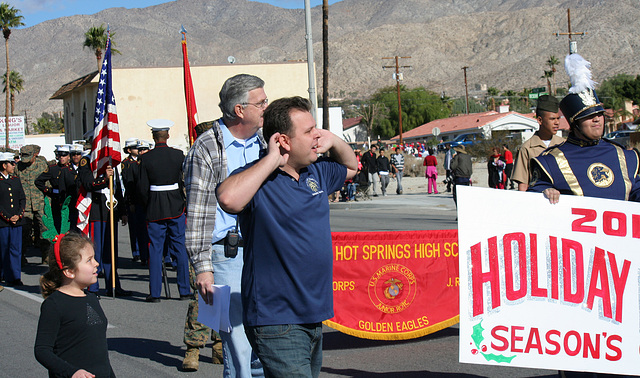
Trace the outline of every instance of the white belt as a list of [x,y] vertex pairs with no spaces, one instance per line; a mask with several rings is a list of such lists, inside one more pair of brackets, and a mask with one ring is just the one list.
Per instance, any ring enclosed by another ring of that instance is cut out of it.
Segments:
[[150,185],[150,191],[155,192],[164,191],[168,191],[180,189],[178,183],[173,183],[175,184],[165,185]]

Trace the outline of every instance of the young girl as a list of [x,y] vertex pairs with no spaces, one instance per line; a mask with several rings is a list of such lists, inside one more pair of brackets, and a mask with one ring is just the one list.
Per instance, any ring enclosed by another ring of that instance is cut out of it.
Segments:
[[36,360],[49,370],[49,377],[115,377],[109,361],[106,334],[107,320],[95,295],[84,291],[88,287],[97,281],[97,270],[98,264],[94,258],[94,250],[90,239],[79,233],[70,233],[58,236],[53,249],[49,254],[49,270],[40,280],[42,294],[45,300],[42,304],[34,349]]

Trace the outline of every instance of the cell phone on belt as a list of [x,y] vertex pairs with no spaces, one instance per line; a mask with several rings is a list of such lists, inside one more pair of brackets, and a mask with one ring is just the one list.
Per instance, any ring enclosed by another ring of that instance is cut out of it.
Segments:
[[228,231],[224,241],[224,251],[225,257],[230,258],[235,258],[237,255],[238,248],[240,240],[240,236],[236,229],[232,231]]

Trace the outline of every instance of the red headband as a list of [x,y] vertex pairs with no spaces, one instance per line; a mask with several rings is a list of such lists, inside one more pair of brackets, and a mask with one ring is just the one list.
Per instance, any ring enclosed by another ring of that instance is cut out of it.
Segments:
[[63,269],[63,265],[61,261],[60,252],[60,245],[62,238],[67,234],[59,234],[54,238],[55,242],[54,247],[55,258],[58,266],[62,271]]

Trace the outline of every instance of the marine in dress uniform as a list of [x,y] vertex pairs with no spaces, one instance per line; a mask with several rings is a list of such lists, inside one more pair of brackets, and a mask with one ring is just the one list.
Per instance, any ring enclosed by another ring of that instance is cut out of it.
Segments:
[[124,195],[125,206],[128,218],[129,235],[131,250],[133,261],[140,261],[140,242],[136,230],[137,223],[144,222],[144,218],[140,219],[136,217],[136,181],[133,169],[137,170],[138,160],[137,138],[130,138],[125,141],[123,151],[129,155],[121,162],[121,168],[122,182],[125,190]]
[[185,202],[182,173],[182,164],[185,156],[181,151],[167,146],[166,142],[169,136],[168,130],[173,124],[171,120],[156,119],[146,122],[151,128],[156,147],[140,157],[140,177],[139,188],[142,201],[146,208],[147,226],[150,241],[149,254],[150,293],[146,300],[150,302],[158,302],[161,294],[163,253],[164,245],[168,237],[169,252],[177,261],[177,275],[178,287],[181,299],[190,299],[192,295],[189,283],[188,259],[185,246]]
[[15,170],[14,154],[10,152],[0,153],[0,258],[0,273],[6,284],[12,286],[22,286],[21,276],[22,232],[23,216],[26,203],[26,198],[19,178],[13,174]]
[[83,145],[76,142],[80,141],[75,141],[70,147],[70,162],[67,167],[74,180],[73,185],[67,187],[67,195],[71,197],[69,212],[70,229],[77,229],[78,213],[76,205],[80,188],[79,184],[78,171],[80,167],[80,163],[83,156]]
[[[114,231],[114,255],[116,264],[118,260],[117,221],[121,218],[124,224],[128,220],[122,209],[123,197],[121,184],[116,169],[111,170],[114,180],[113,186],[114,210],[114,224],[111,224],[108,204],[110,200],[108,169],[106,173],[94,178],[93,172],[90,167],[89,157],[84,156],[80,162],[78,173],[79,183],[91,196],[91,207],[89,219],[89,235],[93,241],[95,252],[95,259],[99,263],[98,272],[104,274],[107,297],[112,295],[112,277],[111,244],[110,235],[112,226]],[[130,296],[131,292],[122,289],[119,278],[116,265],[115,269],[115,296]],[[88,287],[90,292],[97,293],[99,289],[99,281]]]
[[[71,193],[75,190],[75,180],[67,166],[70,164],[70,145],[67,144],[63,145],[56,145],[56,157],[59,161],[55,164],[50,166],[41,174],[35,179],[35,186],[50,198],[50,203],[53,220],[57,233],[61,232],[62,207],[66,197],[71,194],[67,191],[67,187]],[[75,207],[70,202],[70,207]]]

